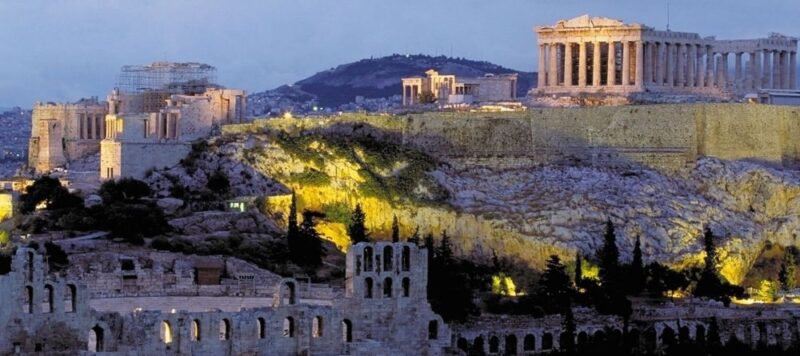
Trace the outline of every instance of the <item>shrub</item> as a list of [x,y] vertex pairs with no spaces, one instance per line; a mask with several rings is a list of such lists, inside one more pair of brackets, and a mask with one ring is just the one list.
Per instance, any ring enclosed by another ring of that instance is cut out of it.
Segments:
[[230,182],[227,176],[222,170],[217,170],[209,176],[206,187],[219,195],[224,195],[228,193],[230,189]]
[[103,183],[97,193],[102,197],[104,204],[111,204],[125,201],[134,202],[151,195],[151,191],[149,187],[145,182],[132,178],[123,178],[117,181],[110,180]]
[[20,196],[20,210],[24,215],[34,211],[37,206],[44,202],[48,210],[52,210],[69,209],[83,206],[83,200],[79,197],[71,193],[65,188],[61,184],[59,180],[48,176],[44,176],[39,178],[30,186],[26,188],[26,192]]
[[67,254],[65,252],[60,246],[52,242],[47,241],[44,245],[46,255],[49,268],[52,271],[59,271],[67,267],[69,263]]

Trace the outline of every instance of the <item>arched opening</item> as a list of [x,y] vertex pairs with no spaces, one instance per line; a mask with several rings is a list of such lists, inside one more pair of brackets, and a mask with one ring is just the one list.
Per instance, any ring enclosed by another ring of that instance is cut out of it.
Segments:
[[32,252],[28,252],[27,257],[27,278],[29,282],[33,282],[34,266],[34,253]]
[[527,352],[528,351],[535,351],[535,336],[531,334],[527,334],[524,338],[523,343],[523,350]]
[[33,288],[30,286],[26,286],[25,289],[25,295],[24,312],[27,313],[33,313],[34,307],[33,308],[34,303],[33,294]]
[[484,341],[482,336],[477,336],[473,341],[472,350],[470,354],[473,354],[482,355],[485,353],[484,346]]
[[578,333],[577,338],[577,345],[579,346],[583,346],[587,344],[588,342],[588,337],[587,333],[582,331],[583,332]]
[[351,320],[345,319],[342,322],[342,327],[343,335],[342,333],[343,341],[347,343],[352,342],[353,339],[352,334],[353,333]]
[[517,355],[517,339],[515,335],[511,334],[505,337],[505,342],[504,351],[505,355]]
[[489,353],[498,353],[499,351],[499,340],[497,336],[491,336],[489,339]]
[[676,336],[674,330],[668,326],[666,326],[662,331],[661,337],[660,338],[663,345],[669,348],[670,347],[674,346],[676,343]]
[[54,300],[54,290],[52,286],[48,284],[44,288],[45,293],[44,294],[44,298],[42,302],[42,311],[45,313],[53,313],[54,311],[53,298]]
[[312,337],[317,338],[321,337],[323,334],[323,323],[322,318],[321,316],[317,316],[312,319]]
[[410,249],[407,245],[402,248],[401,261],[401,265],[402,271],[409,271],[410,269]]
[[90,330],[88,340],[88,346],[87,348],[89,352],[100,352],[104,351],[104,331],[98,324]]
[[292,317],[287,317],[284,319],[283,326],[283,336],[291,338],[294,337],[294,333],[295,329],[294,320]]
[[691,341],[690,336],[690,331],[688,326],[683,326],[679,328],[679,332],[678,339],[680,344],[687,344]]
[[372,278],[368,277],[364,279],[365,284],[364,293],[364,298],[373,298],[373,282]]
[[165,320],[161,322],[160,329],[160,340],[165,344],[171,344],[173,340],[171,325],[168,321]]
[[706,330],[704,326],[702,325],[697,325],[696,327],[695,336],[695,340],[698,345],[705,345],[706,341]]
[[467,340],[463,337],[459,337],[457,343],[457,348],[465,352],[467,352],[469,349],[469,344]]
[[410,279],[407,277],[406,277],[402,279],[402,296],[405,297],[409,297],[410,295]]
[[222,319],[219,323],[219,339],[222,340],[230,340],[231,334],[231,325],[229,320],[227,319]]
[[391,272],[393,267],[393,248],[390,246],[385,246],[383,250],[383,270],[387,272]]
[[392,279],[387,277],[384,281],[383,286],[383,296],[386,298],[391,298],[392,296],[392,290],[393,288],[392,283]]
[[192,321],[191,328],[191,340],[194,341],[201,341],[201,327],[200,322],[197,318]]
[[266,336],[266,322],[264,318],[259,317],[257,320],[257,334],[259,339],[264,339]]
[[72,284],[68,284],[66,287],[65,300],[65,312],[76,312],[76,308],[77,290],[76,286]]
[[551,350],[553,347],[553,337],[551,333],[545,333],[542,337],[542,344],[541,346],[542,350]]
[[638,351],[640,342],[640,332],[638,329],[634,328],[628,332],[627,337],[628,340],[627,343],[630,347],[630,349],[636,352]]
[[646,353],[652,353],[656,350],[657,342],[657,332],[653,327],[649,327],[651,328],[646,329],[643,335],[644,337],[644,345]]
[[606,334],[601,330],[597,330],[594,334],[592,338],[592,343],[595,345],[605,345],[606,341]]
[[296,303],[296,287],[294,282],[289,281],[284,283],[285,289],[282,290],[282,304],[292,305]]
[[434,340],[438,339],[438,321],[436,320],[431,320],[428,325],[428,339],[430,340]]
[[363,251],[364,267],[364,271],[372,271],[373,269],[373,251],[372,247],[368,246],[366,247],[365,247]]

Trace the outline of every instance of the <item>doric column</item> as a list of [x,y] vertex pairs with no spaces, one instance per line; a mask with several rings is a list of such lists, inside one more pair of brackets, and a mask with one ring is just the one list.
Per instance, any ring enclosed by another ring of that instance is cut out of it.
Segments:
[[742,52],[737,52],[733,55],[735,55],[735,70],[733,83],[734,88],[739,89],[743,87],[742,66]]
[[762,51],[755,51],[751,53],[751,59],[753,63],[752,68],[753,73],[752,76],[753,80],[752,81],[752,89],[758,89],[762,87],[762,81],[763,83],[761,72],[761,59]]
[[686,59],[685,53],[686,45],[678,43],[680,44],[676,44],[677,64],[677,75],[676,86],[681,87],[686,85],[685,75]]
[[572,47],[572,43],[565,43],[564,58],[564,86],[573,86],[573,64]]
[[645,62],[644,81],[647,85],[651,85],[653,81],[653,42],[644,42],[644,51],[645,49],[644,58]]
[[780,62],[780,55],[779,51],[773,51],[772,54],[773,61],[772,66],[772,88],[777,89],[781,88],[781,84],[780,71],[781,67]]
[[696,71],[697,87],[705,87],[705,73],[706,73],[704,57],[706,52],[703,46],[699,45],[695,45],[695,50],[697,54],[696,63]]
[[586,87],[587,71],[587,57],[586,42],[579,42],[579,49],[578,82],[578,86],[582,87]]
[[643,43],[641,40],[636,42],[636,53],[635,51],[636,60],[635,86],[639,88],[643,87],[644,75],[644,56]]
[[782,89],[790,89],[790,72],[791,74],[790,67],[790,53],[787,51],[783,51],[781,56],[782,60]]
[[538,88],[542,88],[545,87],[546,83],[546,44],[540,44],[539,47],[538,71],[538,78],[537,80],[538,84]]
[[696,58],[697,57],[696,46],[693,44],[688,44],[687,51],[687,81],[686,85],[689,87],[695,87]]
[[797,89],[797,53],[797,51],[790,52],[789,66],[790,70],[790,84],[789,89]]
[[626,41],[621,41],[623,51],[622,52],[622,74],[621,72],[622,85],[626,86],[630,85],[630,42]]
[[666,46],[667,46],[666,75],[667,86],[670,87],[674,86],[675,80],[674,76],[675,74],[675,45],[671,43],[667,43]]
[[706,46],[706,87],[715,87],[715,68],[716,62],[715,53],[713,53],[711,46]]
[[763,60],[762,65],[763,63],[762,76],[762,88],[768,89],[772,88],[772,68],[771,51],[765,49],[763,52]]
[[593,86],[600,86],[601,82],[601,59],[600,42],[596,41],[593,44],[593,60],[592,64],[593,68]]
[[558,85],[558,59],[557,61],[558,44],[554,43],[549,45],[548,74],[548,85],[554,87]]
[[722,53],[718,59],[718,87],[721,89],[726,89],[727,85],[727,53]]
[[608,41],[607,72],[607,85],[611,86],[615,85],[616,79],[616,50],[614,41]]
[[664,42],[657,42],[657,56],[656,63],[657,61],[656,80],[656,84],[660,86],[664,84],[665,71],[666,55],[666,48]]

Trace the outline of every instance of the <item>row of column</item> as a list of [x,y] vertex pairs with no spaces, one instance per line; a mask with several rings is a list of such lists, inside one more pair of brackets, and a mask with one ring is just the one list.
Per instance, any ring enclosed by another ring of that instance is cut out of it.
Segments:
[[104,115],[96,114],[78,114],[78,131],[79,139],[102,139],[105,131],[104,128]]
[[405,106],[417,104],[419,94],[421,91],[420,85],[404,85],[403,88],[402,100],[403,106]]
[[589,86],[639,86],[643,85],[644,51],[642,41],[612,41],[606,42],[596,41],[594,42],[575,42],[540,44],[539,49],[539,72],[538,83],[539,87],[574,86],[582,87]]

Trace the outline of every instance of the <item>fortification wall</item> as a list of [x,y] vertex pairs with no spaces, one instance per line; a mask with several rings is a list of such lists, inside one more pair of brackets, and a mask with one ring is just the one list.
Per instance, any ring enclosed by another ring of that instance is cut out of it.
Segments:
[[371,135],[405,143],[456,164],[478,164],[498,167],[525,166],[564,160],[587,160],[606,163],[637,162],[657,169],[671,171],[687,167],[701,155],[730,159],[750,159],[792,166],[800,160],[800,143],[793,138],[800,134],[800,114],[796,108],[762,105],[732,104],[687,104],[683,105],[655,105],[604,107],[536,109],[525,112],[495,113],[434,112],[396,116],[353,114],[322,118],[256,120],[253,124],[231,125],[224,127],[223,132],[230,133],[256,131],[266,128],[280,129],[292,133],[321,130],[358,135]]

